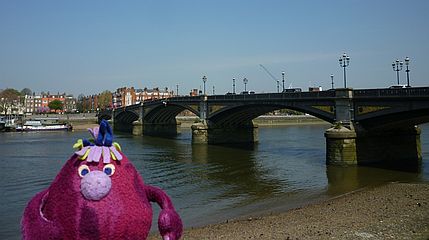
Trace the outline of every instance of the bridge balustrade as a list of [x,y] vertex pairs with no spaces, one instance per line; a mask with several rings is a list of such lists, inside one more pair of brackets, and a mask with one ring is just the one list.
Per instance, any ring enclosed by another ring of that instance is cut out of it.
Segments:
[[429,88],[427,87],[421,87],[417,88],[404,88],[394,89],[390,88],[384,89],[366,89],[354,90],[353,92],[353,96],[356,97],[392,97],[403,96],[414,97],[429,96]]
[[240,94],[218,95],[212,95],[208,96],[208,100],[220,100],[224,101],[235,100],[245,100],[268,99],[290,99],[313,98],[327,98],[335,97],[335,91],[322,91],[318,92],[303,92],[281,93],[270,93],[248,94]]

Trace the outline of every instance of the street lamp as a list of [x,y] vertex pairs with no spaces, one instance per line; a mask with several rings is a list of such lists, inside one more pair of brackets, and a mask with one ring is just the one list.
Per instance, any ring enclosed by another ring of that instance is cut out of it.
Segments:
[[233,78],[233,94],[235,94],[235,78]]
[[331,79],[331,89],[334,89],[334,80],[333,82],[334,75],[332,74],[330,75]]
[[213,84],[212,91],[213,95],[215,95],[215,86]]
[[180,85],[176,84],[176,96],[179,96],[179,86]]
[[401,71],[403,67],[403,62],[398,60],[398,58],[396,61],[392,63],[393,70],[396,71],[397,79],[397,85],[401,84],[400,83],[399,78],[399,71]]
[[410,58],[408,57],[406,57],[404,61],[405,61],[406,68],[407,80],[407,87],[410,87],[409,76],[409,71],[410,73],[409,66]]
[[279,93],[279,80],[277,78],[277,93]]
[[345,53],[340,57],[339,61],[340,67],[344,68],[343,69],[344,77],[344,88],[348,87],[347,86],[346,81],[346,67],[349,66],[350,61],[350,57]]
[[285,73],[283,70],[282,75],[282,89],[284,93],[285,88],[285,84],[284,86],[285,82]]
[[245,93],[247,90],[246,86],[248,82],[248,79],[246,78],[244,78],[243,81],[245,88],[244,89]]
[[204,86],[204,93],[203,91],[204,95],[206,95],[206,84],[205,86],[207,79],[206,75],[205,77],[204,75],[202,78]]

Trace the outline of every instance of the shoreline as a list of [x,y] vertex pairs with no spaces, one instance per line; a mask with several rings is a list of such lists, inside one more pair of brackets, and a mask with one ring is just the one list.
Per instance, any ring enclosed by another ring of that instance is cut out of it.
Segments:
[[[258,216],[228,220],[226,222],[193,228],[185,228],[182,239],[429,239],[429,183],[401,183],[395,182],[383,185],[368,187],[325,200],[282,212],[262,214]],[[150,235],[149,239],[159,239],[159,234],[156,232]]]

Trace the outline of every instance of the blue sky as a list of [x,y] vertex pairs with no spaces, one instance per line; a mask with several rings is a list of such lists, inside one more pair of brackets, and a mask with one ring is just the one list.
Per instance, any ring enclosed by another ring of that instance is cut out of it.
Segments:
[[[342,69],[337,61],[344,51],[352,58],[347,71],[347,85],[354,88],[378,88],[396,84],[396,76],[391,65],[396,58],[402,60],[408,55],[411,59],[410,70],[411,84],[415,86],[429,86],[429,66],[429,1],[424,0],[396,1],[369,0],[279,1],[270,0],[166,1],[161,0],[147,1],[77,1],[40,0],[36,1],[0,0],[0,89],[11,87],[20,90],[26,86],[36,92],[46,91],[88,95],[125,86],[140,88],[167,87],[174,90],[179,85],[179,94],[187,94],[193,88],[202,88],[202,76],[207,75],[206,88],[211,90],[214,85],[217,95],[232,91],[232,78],[236,77],[237,91],[243,91],[243,77],[249,79],[248,88],[257,92],[276,92],[276,83],[258,64],[262,64],[281,80],[281,71],[286,72],[286,86],[299,87],[306,89],[310,86],[330,87],[330,75],[334,74],[335,86],[343,86]],[[406,82],[405,71],[401,71],[401,84]]]

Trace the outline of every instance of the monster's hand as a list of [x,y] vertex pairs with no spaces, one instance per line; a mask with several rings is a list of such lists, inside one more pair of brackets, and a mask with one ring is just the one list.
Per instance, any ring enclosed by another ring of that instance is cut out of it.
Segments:
[[161,236],[162,234],[163,240],[175,240],[179,239],[182,234],[182,223],[180,218],[176,211],[173,209],[170,209],[166,210],[162,210],[160,213],[158,221],[158,226]]
[[173,206],[170,199],[161,189],[154,187],[150,186],[146,186],[146,193],[150,202],[156,202],[160,206],[161,210],[158,221],[158,227],[161,234],[164,240],[177,240],[181,238],[183,227],[182,222],[179,215],[178,215]]

